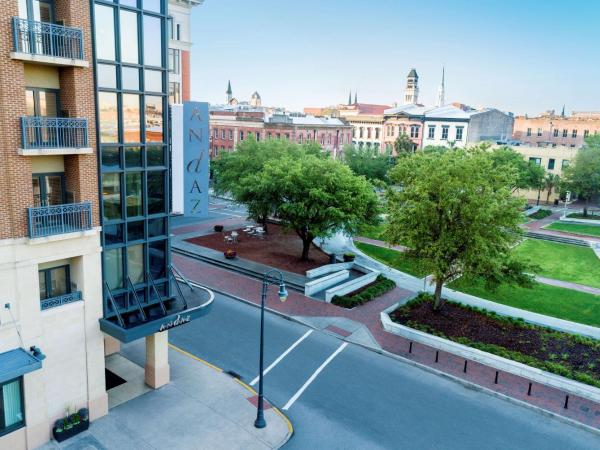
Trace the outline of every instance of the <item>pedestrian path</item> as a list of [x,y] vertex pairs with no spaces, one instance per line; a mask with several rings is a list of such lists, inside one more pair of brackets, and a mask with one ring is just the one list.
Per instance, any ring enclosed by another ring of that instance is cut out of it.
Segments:
[[543,219],[527,222],[521,226],[528,231],[544,235],[553,236],[561,238],[581,239],[590,242],[600,243],[600,237],[589,236],[585,235],[579,235],[575,233],[571,233],[555,230],[547,230],[545,227],[560,219],[562,212],[556,211],[551,215]]
[[[253,426],[256,415],[256,394],[253,389],[224,373],[219,369],[171,345],[169,352],[169,360],[171,371],[171,383],[157,390],[151,390],[145,394],[111,409],[109,414],[91,423],[89,430],[59,444],[53,441],[43,446],[41,450],[109,450],[133,449],[137,450],[172,449],[193,450],[197,449],[226,450],[236,449],[243,450],[252,449],[263,450],[280,448],[291,437],[293,430],[289,421],[280,411],[267,404],[265,411],[266,428],[258,429]],[[139,365],[144,365],[145,353],[144,341],[140,340],[123,346],[120,353]]]
[[565,288],[575,290],[580,292],[589,293],[600,296],[600,289],[593,287],[565,281],[548,278],[536,275],[535,280],[541,283],[553,286]]
[[399,245],[393,246],[383,241],[375,239],[358,236],[354,236],[354,241],[368,244],[373,245],[379,247],[386,248],[394,250],[401,252],[405,252],[407,249],[407,247]]

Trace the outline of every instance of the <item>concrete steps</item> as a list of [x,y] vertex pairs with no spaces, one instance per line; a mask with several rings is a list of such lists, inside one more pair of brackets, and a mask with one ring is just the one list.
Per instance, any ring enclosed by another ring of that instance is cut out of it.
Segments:
[[560,236],[546,234],[529,231],[525,233],[526,237],[536,239],[551,241],[561,243],[576,245],[586,247],[591,247],[588,241],[581,239],[564,237]]

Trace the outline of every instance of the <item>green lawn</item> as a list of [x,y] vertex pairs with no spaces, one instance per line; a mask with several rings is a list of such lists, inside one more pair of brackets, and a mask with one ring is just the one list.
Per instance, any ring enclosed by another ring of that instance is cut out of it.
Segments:
[[600,226],[596,225],[578,224],[568,223],[557,221],[544,228],[544,229],[561,231],[570,233],[574,233],[583,235],[596,236],[600,237]]
[[384,240],[383,236],[387,223],[384,222],[378,225],[363,225],[359,230],[357,236],[359,236],[377,240]]
[[363,243],[355,242],[357,248],[369,256],[393,268],[420,278],[424,277],[429,274],[423,269],[418,259],[409,256],[401,252],[394,250]]
[[541,268],[535,272],[541,276],[600,288],[600,261],[591,248],[534,239],[527,239],[514,249],[514,253],[523,260],[529,260]]
[[600,327],[600,296],[580,292],[537,283],[530,289],[513,286],[502,285],[494,291],[486,290],[482,282],[462,278],[449,285],[450,288],[486,299],[510,306],[546,315],[593,326]]

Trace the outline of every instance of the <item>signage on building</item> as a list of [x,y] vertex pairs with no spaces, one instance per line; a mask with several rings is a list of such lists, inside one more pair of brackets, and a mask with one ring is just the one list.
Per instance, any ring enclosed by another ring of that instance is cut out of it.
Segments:
[[209,157],[209,105],[205,102],[186,102],[183,106],[183,184],[184,216],[191,217],[203,218],[208,216]]
[[182,318],[182,316],[178,314],[176,318],[160,325],[159,332],[162,332],[170,329],[190,322],[191,318],[191,316],[190,315],[184,316]]

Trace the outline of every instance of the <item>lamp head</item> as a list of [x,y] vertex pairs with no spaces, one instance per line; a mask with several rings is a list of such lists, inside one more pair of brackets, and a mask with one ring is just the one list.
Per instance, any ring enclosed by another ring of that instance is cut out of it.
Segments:
[[282,281],[279,286],[279,293],[278,291],[279,298],[282,303],[286,301],[288,296],[288,292],[287,291],[284,283]]
[[46,357],[46,355],[42,353],[42,351],[36,346],[31,346],[30,349],[30,351],[34,357],[40,361],[44,360]]

